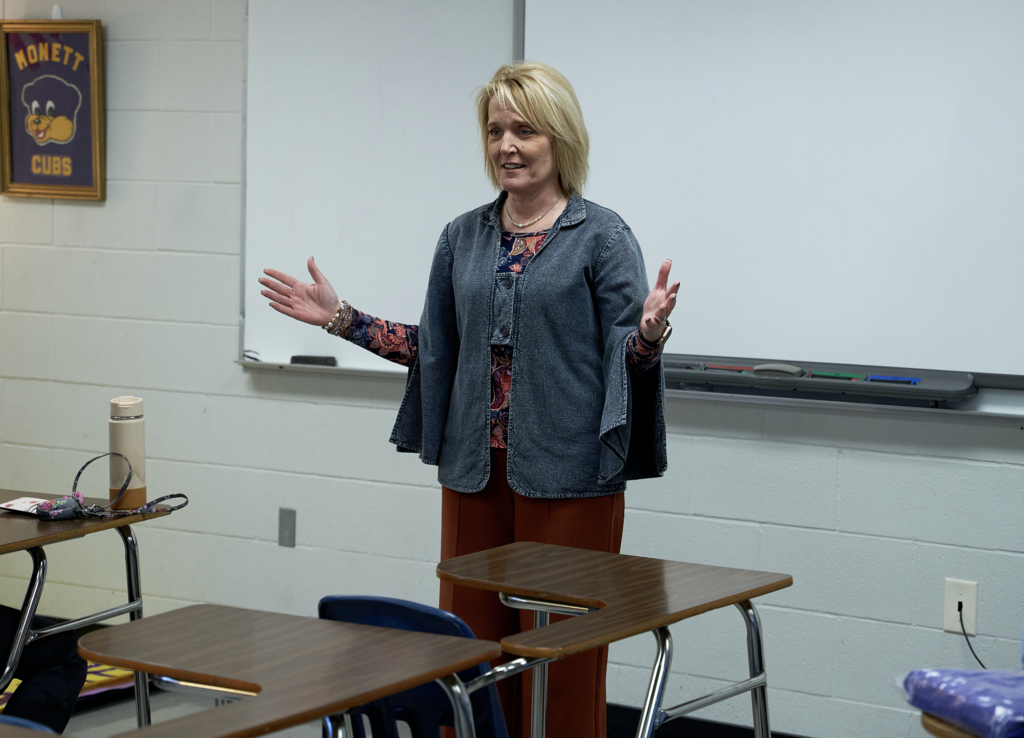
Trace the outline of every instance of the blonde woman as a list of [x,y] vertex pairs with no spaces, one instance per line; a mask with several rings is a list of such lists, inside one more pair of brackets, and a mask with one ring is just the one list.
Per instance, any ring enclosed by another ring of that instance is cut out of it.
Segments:
[[[439,238],[430,271],[424,308],[419,326],[397,324],[362,313],[343,302],[310,258],[311,285],[269,268],[260,280],[274,310],[319,327],[410,368],[407,387],[390,440],[402,451],[418,453],[423,462],[437,465],[442,491],[442,560],[518,541],[537,541],[617,553],[621,545],[626,480],[660,476],[667,467],[660,358],[679,284],[668,285],[670,261],[663,262],[655,286],[649,292],[641,251],[629,227],[613,212],[580,197],[588,174],[588,138],[580,107],[570,83],[550,66],[526,62],[502,67],[476,97],[487,173],[500,193],[496,200],[451,220]],[[606,647],[551,664],[547,731],[559,736],[605,736]],[[532,615],[503,607],[493,593],[441,583],[440,605],[462,617],[480,638],[495,640],[532,625]],[[522,682],[498,683],[511,736],[529,734],[529,674]]]

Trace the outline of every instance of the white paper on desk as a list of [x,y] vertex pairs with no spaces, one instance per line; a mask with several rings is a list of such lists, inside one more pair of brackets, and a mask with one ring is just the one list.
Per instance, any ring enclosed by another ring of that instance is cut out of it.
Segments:
[[10,512],[14,512],[30,514],[35,514],[37,505],[48,500],[38,498],[23,497],[4,503],[0,506],[0,510]]

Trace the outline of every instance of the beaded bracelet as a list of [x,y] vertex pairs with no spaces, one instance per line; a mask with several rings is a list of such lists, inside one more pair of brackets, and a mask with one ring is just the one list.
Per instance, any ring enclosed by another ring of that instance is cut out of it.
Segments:
[[339,337],[346,331],[352,322],[353,314],[353,310],[347,301],[342,300],[335,314],[329,323],[322,328],[332,335]]

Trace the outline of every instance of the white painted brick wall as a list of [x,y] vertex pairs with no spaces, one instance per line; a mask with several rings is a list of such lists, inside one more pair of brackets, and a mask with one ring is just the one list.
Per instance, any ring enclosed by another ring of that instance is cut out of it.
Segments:
[[[63,202],[53,210],[53,244],[62,248],[62,253],[68,251],[63,247],[98,247],[122,252],[126,250],[153,251],[156,247],[155,237],[157,204],[157,186],[151,183],[108,180],[107,199],[102,205],[91,203],[74,204]],[[115,228],[109,227],[112,221],[119,225]]]
[[242,61],[242,43],[238,41],[167,41],[160,44],[160,110],[224,112],[242,112],[242,86],[238,83],[243,78]]
[[53,203],[47,200],[25,200],[18,198],[10,198],[2,197],[0,201],[0,236],[6,244],[51,244],[53,237]]
[[1008,513],[1019,510],[1024,486],[1024,464],[1016,465],[921,456],[910,457],[852,451],[844,451],[840,466],[838,527],[843,530],[988,549],[1021,551],[1022,536],[1019,527],[1009,524]]
[[106,94],[108,109],[121,111],[136,110],[156,111],[160,109],[160,85],[153,82],[160,77],[161,60],[160,55],[160,45],[149,42],[133,42],[110,40],[108,31],[106,65],[107,77],[119,79],[119,84],[115,87],[107,87]]
[[[236,365],[241,204],[244,0],[64,0],[65,18],[102,18],[105,27],[108,113],[108,200],[101,204],[0,198],[0,486],[44,494],[64,493],[81,463],[106,449],[108,398],[133,391],[146,398],[149,485],[155,493],[185,491],[192,499],[188,509],[138,528],[149,614],[204,601],[311,615],[324,594],[364,592],[436,602],[439,516],[435,470],[393,450],[387,440],[403,389],[402,378],[245,371]],[[896,674],[920,666],[972,666],[964,640],[941,631],[942,579],[949,576],[979,581],[978,650],[993,667],[1019,664],[1024,552],[1020,527],[1024,505],[1024,423],[729,403],[698,397],[668,402],[670,468],[665,478],[634,483],[628,492],[624,551],[632,554],[792,573],[795,587],[760,599],[767,641],[772,725],[776,730],[810,736],[923,736],[917,718],[891,685]],[[672,705],[745,675],[744,627],[732,607],[672,627],[677,651],[667,701]],[[54,547],[42,610],[59,615],[108,606],[122,587],[118,537],[96,536]],[[610,700],[635,706],[641,702],[653,655],[653,638],[641,635],[612,647],[608,684]],[[28,571],[28,556],[0,556],[0,602],[19,605]],[[0,0],[3,18],[49,17],[51,0]],[[749,701],[743,697],[708,709],[702,716],[749,725]],[[295,549],[276,545],[278,507],[298,510]],[[106,463],[98,462],[83,478],[82,489],[97,496],[106,493]]]
[[763,601],[774,605],[910,624],[913,620],[913,606],[905,594],[913,590],[914,579],[913,562],[915,545],[909,541],[780,526],[766,526],[764,531],[761,565],[764,570],[789,572],[800,585],[764,597]]

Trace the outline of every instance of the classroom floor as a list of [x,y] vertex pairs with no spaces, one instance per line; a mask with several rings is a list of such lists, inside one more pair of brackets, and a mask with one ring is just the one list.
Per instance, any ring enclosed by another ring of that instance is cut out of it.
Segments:
[[[80,710],[74,714],[64,734],[70,738],[105,738],[136,729],[135,704],[130,690],[125,690],[123,699],[107,704]],[[216,709],[212,697],[181,692],[167,692],[151,687],[151,716],[154,724],[208,709]],[[692,718],[683,718],[664,725],[657,733],[664,738],[739,738],[751,738],[753,732],[749,729]],[[609,705],[607,738],[633,738],[640,711],[615,705]],[[273,734],[282,738],[321,738],[320,721],[315,721]],[[410,738],[407,727],[399,723],[400,738]],[[777,738],[800,738],[795,736],[773,732]]]
[[[73,716],[63,735],[75,738],[107,738],[111,736],[133,730],[137,727],[134,699],[128,698],[78,711]],[[154,724],[208,709],[216,709],[213,698],[205,695],[196,695],[179,692],[167,692],[151,687],[151,717]],[[312,722],[273,734],[282,738],[321,738],[320,722]]]

